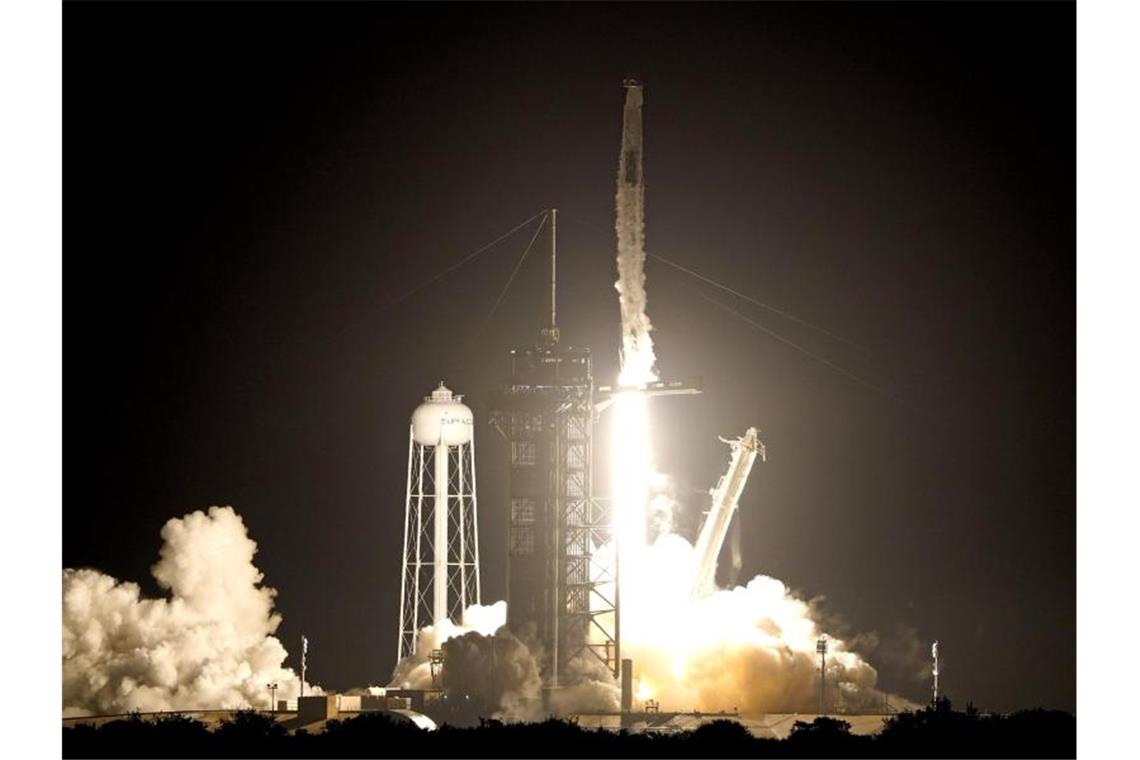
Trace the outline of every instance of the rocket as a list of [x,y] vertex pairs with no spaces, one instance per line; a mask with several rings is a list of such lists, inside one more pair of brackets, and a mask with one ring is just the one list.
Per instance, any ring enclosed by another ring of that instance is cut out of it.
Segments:
[[756,428],[750,427],[740,439],[732,440],[720,439],[731,447],[732,451],[729,467],[712,492],[712,505],[698,536],[695,548],[696,564],[692,594],[694,599],[709,595],[716,590],[715,577],[718,558],[731,520],[757,455],[766,459],[765,445],[759,440]]
[[656,380],[650,320],[646,314],[645,265],[645,191],[643,171],[642,110],[643,100],[641,84],[627,78],[624,83],[625,89],[621,148],[615,194],[618,280],[616,287],[619,293],[622,327],[622,357],[620,383],[624,385]]
[[624,190],[643,193],[642,160],[642,109],[643,101],[642,86],[635,80],[627,78],[624,82],[625,96],[623,115],[623,127],[621,153],[619,160],[619,194]]

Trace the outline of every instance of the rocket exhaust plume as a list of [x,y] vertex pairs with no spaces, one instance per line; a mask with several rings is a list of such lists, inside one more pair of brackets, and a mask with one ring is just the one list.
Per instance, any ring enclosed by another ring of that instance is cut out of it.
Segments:
[[[611,473],[614,542],[599,554],[618,552],[622,656],[631,656],[637,667],[639,700],[657,699],[664,709],[733,710],[755,713],[777,711],[812,712],[818,705],[817,639],[824,633],[812,617],[809,604],[793,596],[780,580],[758,575],[745,585],[719,590],[714,582],[717,559],[751,463],[762,448],[752,428],[736,445],[728,477],[714,491],[715,503],[696,546],[672,531],[672,520],[662,518],[661,502],[650,503],[664,478],[653,469],[648,398],[635,386],[657,380],[656,361],[646,308],[644,186],[642,170],[642,89],[637,83],[627,79],[616,197],[617,267],[622,330],[620,387],[611,407]],[[827,677],[829,700],[848,709],[879,708],[883,694],[875,689],[876,671],[839,639],[831,637]],[[650,542],[647,525],[651,512],[658,532]]]
[[[260,585],[264,577],[252,561],[257,548],[238,514],[230,507],[214,507],[169,520],[160,532],[164,543],[152,572],[159,585],[171,592],[168,599],[142,599],[137,584],[119,581],[94,569],[63,569],[63,716],[218,708],[269,708],[271,698],[265,684],[276,683],[278,699],[296,699],[302,683],[293,670],[282,665],[288,653],[274,634],[282,618],[272,610],[276,590]],[[308,693],[320,693],[320,688],[310,687]]]
[[[745,713],[815,710],[818,704],[817,640],[824,633],[812,617],[810,605],[792,595],[781,581],[759,575],[744,585],[722,590],[715,585],[716,563],[752,461],[764,450],[752,428],[735,445],[729,476],[717,490],[721,517],[709,523],[698,548],[674,531],[673,509],[677,507],[667,478],[654,470],[648,398],[641,385],[658,380],[650,320],[646,313],[644,186],[642,171],[642,89],[636,82],[627,81],[616,193],[617,271],[621,318],[621,368],[610,414],[612,541],[596,549],[593,580],[606,598],[614,598],[613,566],[618,555],[622,656],[631,656],[638,670],[637,700],[656,699],[665,710],[739,710]],[[588,656],[572,661],[570,678],[544,695],[537,665],[546,658],[541,644],[524,631],[507,631],[505,603],[467,609],[462,626],[447,621],[421,629],[414,654],[398,662],[392,686],[424,689],[432,685],[429,655],[435,648],[443,651],[441,685],[456,702],[479,702],[501,720],[534,720],[552,712],[617,711],[622,693],[608,668]],[[826,678],[830,702],[852,710],[881,706],[883,694],[875,690],[877,672],[842,641],[831,636]],[[738,541],[733,564],[740,566]]]
[[[644,192],[642,150],[642,87],[633,80],[626,80],[622,140],[616,189],[617,281],[615,286],[619,294],[622,334],[620,386],[629,386],[657,380],[650,322],[646,312],[644,229]],[[646,514],[653,471],[651,455],[647,399],[642,393],[630,390],[617,394],[612,412],[612,493],[614,529],[619,555],[619,585],[624,587],[646,540]]]

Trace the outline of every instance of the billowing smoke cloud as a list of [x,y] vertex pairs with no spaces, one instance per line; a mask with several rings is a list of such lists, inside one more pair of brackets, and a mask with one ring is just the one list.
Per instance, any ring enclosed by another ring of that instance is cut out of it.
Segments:
[[[528,646],[506,629],[506,602],[498,601],[491,605],[472,605],[464,611],[461,626],[448,621],[422,628],[417,636],[415,653],[396,664],[391,687],[414,689],[443,688],[452,701],[470,702],[472,715],[513,721],[534,720],[542,716],[540,675],[536,657]],[[429,658],[431,651],[442,650],[445,662],[433,673]]]
[[622,148],[619,163],[616,198],[616,228],[618,243],[617,266],[619,278],[615,285],[619,295],[622,329],[621,384],[637,384],[656,380],[654,350],[650,333],[652,326],[646,313],[645,262],[644,187],[642,172],[642,94],[640,86],[629,86],[626,91],[623,121]]
[[743,557],[741,547],[741,516],[739,511],[734,516],[730,525],[729,541],[730,555],[730,562],[729,587],[735,586],[739,577],[743,564]]
[[[792,595],[781,581],[760,574],[744,585],[721,590],[696,600],[688,594],[697,557],[690,543],[678,535],[665,535],[643,550],[637,560],[638,572],[628,577],[628,592],[623,592],[622,651],[634,659],[636,688],[643,697],[657,699],[664,709],[714,711],[739,709],[743,713],[786,712],[815,712],[819,702],[819,661],[815,645],[824,632],[813,617],[811,604]],[[829,636],[826,697],[828,708],[855,711],[881,708],[884,694],[876,689],[877,671],[839,639]],[[898,707],[910,704],[892,695],[891,704]]]
[[444,643],[443,650],[445,660],[443,686],[451,699],[474,699],[481,704],[493,706],[492,717],[509,721],[538,720],[542,715],[542,683],[538,665],[530,649],[504,627],[490,636],[472,632],[451,639]]
[[[690,593],[696,560],[693,546],[681,536],[666,532],[640,552],[623,599],[622,653],[633,659],[638,703],[655,698],[664,710],[738,711],[748,714],[772,712],[815,712],[819,705],[819,663],[815,642],[825,633],[812,603],[796,598],[780,581],[760,574],[748,582],[695,600]],[[416,654],[398,663],[391,686],[406,688],[442,687],[457,711],[467,706],[467,720],[486,716],[509,721],[534,721],[548,716],[620,709],[620,688],[605,667],[586,654],[572,663],[564,674],[559,689],[548,691],[544,704],[539,662],[543,661],[541,646],[522,632],[518,637],[505,629],[506,603],[501,601],[489,606],[468,608],[462,625],[427,626],[419,632]],[[829,635],[827,709],[855,712],[881,709],[885,694],[876,688],[878,673],[842,639]],[[433,649],[442,649],[445,660],[433,678],[428,656]],[[914,704],[894,695],[888,697],[893,708],[913,708]]]
[[[397,663],[391,686],[410,689],[443,688],[455,711],[447,719],[489,717],[510,722],[540,720],[552,713],[563,715],[581,711],[618,710],[621,691],[602,663],[583,656],[571,662],[564,676],[565,686],[550,696],[549,703],[544,705],[540,665],[544,652],[539,642],[522,631],[518,637],[506,628],[506,602],[500,601],[488,606],[473,605],[464,612],[462,626],[447,622],[421,629],[417,638],[416,653]],[[434,648],[442,650],[443,660],[433,677],[429,655]]]
[[595,656],[583,653],[567,664],[561,687],[550,694],[550,708],[555,714],[564,715],[580,712],[613,712],[620,709],[620,687],[607,667]]
[[[883,631],[857,637],[852,644],[862,653],[873,653],[876,661],[895,678],[915,684],[929,682],[931,675],[929,642],[920,637],[917,629],[912,626],[900,623],[896,623]],[[945,665],[945,658],[940,658],[940,664]]]
[[278,683],[277,699],[296,699],[301,683],[294,670],[281,666],[288,653],[274,634],[282,618],[272,610],[276,590],[262,585],[263,575],[252,562],[257,548],[238,514],[229,506],[194,512],[167,522],[160,533],[163,541],[159,562],[152,567],[153,577],[171,594],[169,599],[142,599],[138,584],[118,580],[93,569],[63,569],[63,716],[146,711],[222,708],[269,707],[271,698],[265,684]]
[[[680,508],[671,479],[654,471],[649,478],[651,541],[641,546],[627,542],[622,578],[622,654],[633,658],[637,700],[656,699],[664,710],[739,711],[747,713],[782,712],[815,712],[819,705],[819,660],[816,650],[817,639],[826,634],[829,641],[826,700],[829,708],[855,711],[881,708],[885,694],[877,689],[878,673],[852,646],[836,635],[846,628],[825,614],[818,600],[806,601],[796,598],[781,581],[760,574],[741,586],[734,583],[742,561],[738,543],[732,550],[733,581],[708,596],[694,598],[691,593],[698,562],[693,544],[673,530],[673,511]],[[888,701],[896,708],[912,704],[892,695]],[[612,544],[598,555],[603,564],[612,556]],[[851,644],[866,644],[867,636]]]
[[[611,410],[611,503],[615,539],[597,554],[611,559],[620,546],[621,652],[634,658],[639,700],[654,698],[667,710],[813,711],[818,708],[819,669],[815,646],[822,632],[808,604],[792,596],[780,581],[759,575],[743,586],[734,585],[743,563],[739,545],[739,522],[731,539],[732,587],[693,598],[697,559],[692,545],[674,531],[673,509],[678,506],[667,479],[654,469],[650,420],[643,393],[619,393]],[[642,92],[640,86],[627,81],[616,195],[617,267],[622,330],[620,385],[636,385],[657,379],[650,323],[646,313],[644,186],[642,167]],[[827,663],[828,703],[831,708],[856,710],[879,706],[883,695],[875,689],[877,671],[839,639],[831,638]],[[612,599],[614,589],[607,585],[603,592]]]
[[456,625],[449,620],[442,622],[439,626],[431,625],[421,628],[417,635],[415,653],[397,662],[390,686],[394,688],[417,689],[433,688],[433,676],[428,656],[433,650],[440,649],[450,639],[472,633],[490,636],[506,623],[506,602],[500,601],[490,605],[471,605],[464,611],[461,625]]

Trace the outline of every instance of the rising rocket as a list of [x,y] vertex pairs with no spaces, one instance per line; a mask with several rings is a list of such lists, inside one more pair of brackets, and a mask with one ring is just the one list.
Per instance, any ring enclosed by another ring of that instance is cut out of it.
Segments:
[[625,79],[624,84],[626,92],[623,113],[622,151],[619,161],[619,194],[625,189],[642,196],[639,202],[643,199],[642,158],[642,115],[643,97],[641,84],[632,79]]
[[622,328],[621,374],[619,380],[620,385],[638,384],[657,380],[650,321],[646,313],[647,298],[645,286],[645,225],[642,126],[642,87],[637,81],[626,79],[621,148],[616,188],[616,220],[618,281],[614,284],[619,293]]

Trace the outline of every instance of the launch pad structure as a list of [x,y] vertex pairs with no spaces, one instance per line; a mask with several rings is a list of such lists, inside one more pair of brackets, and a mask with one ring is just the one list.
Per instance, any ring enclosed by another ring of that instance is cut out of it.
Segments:
[[[621,714],[632,714],[632,662],[622,656],[622,554],[613,499],[595,495],[595,432],[606,409],[628,394],[646,397],[701,394],[701,380],[658,380],[644,307],[644,192],[642,130],[642,87],[627,79],[616,193],[619,283],[622,315],[622,383],[597,386],[590,349],[563,343],[557,320],[557,208],[538,213],[506,235],[543,215],[523,258],[549,219],[549,311],[534,343],[510,350],[510,375],[489,395],[489,421],[507,442],[508,490],[506,502],[506,627],[534,654],[545,694],[584,681],[609,680],[622,685]],[[466,606],[480,601],[472,411],[441,384],[414,412],[410,431],[408,489],[406,498],[399,651],[400,661],[415,653],[418,632],[425,623],[461,622]],[[729,467],[716,489],[696,546],[699,564],[690,594],[697,599],[714,591],[717,558],[754,459],[765,454],[754,427],[739,440],[723,440],[732,450]]]
[[507,441],[509,450],[509,501],[507,555],[507,625],[523,641],[539,643],[546,685],[558,688],[574,660],[586,654],[617,677],[620,670],[620,618],[615,566],[599,561],[596,551],[610,539],[608,512],[593,494],[594,429],[597,416],[590,349],[562,346],[557,321],[557,210],[553,208],[550,238],[550,318],[538,345],[510,350],[511,374],[491,398],[492,423]]
[[[552,210],[550,240],[550,314],[538,344],[511,350],[511,375],[491,397],[492,421],[509,446],[509,502],[507,556],[507,627],[538,653],[545,686],[552,688],[571,684],[576,676],[603,666],[615,680],[622,676],[621,625],[620,552],[599,556],[604,546],[614,553],[613,518],[609,502],[594,496],[595,425],[615,394],[628,388],[596,387],[590,350],[562,344],[557,323],[557,210]],[[627,80],[617,193],[631,202],[638,220],[643,218],[641,87],[635,80]],[[646,396],[700,393],[699,383],[657,382],[635,389]]]
[[605,589],[616,589],[614,569],[598,561],[597,550],[609,540],[609,526],[605,508],[593,495],[594,385],[590,349],[561,346],[549,328],[543,344],[511,351],[511,376],[492,398],[493,424],[508,441],[510,474],[507,555],[507,624],[520,639],[539,642],[546,661],[542,664],[549,686],[560,686],[571,662],[586,652],[617,677],[620,660],[620,623],[618,597]]
[[[507,552],[507,623],[512,632],[525,641],[538,643],[547,687],[565,686],[582,664],[574,662],[584,654],[602,665],[617,679],[621,673],[620,624],[620,588],[617,582],[617,562],[598,557],[599,549],[612,542],[612,520],[608,500],[594,496],[594,430],[617,388],[595,386],[590,349],[561,345],[553,308],[550,322],[537,345],[510,350],[511,375],[491,397],[492,424],[509,443],[509,509]],[[636,388],[646,396],[700,394],[700,382],[666,381]]]

